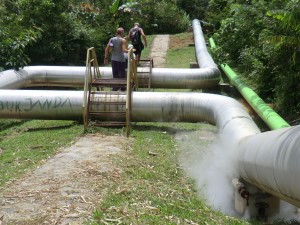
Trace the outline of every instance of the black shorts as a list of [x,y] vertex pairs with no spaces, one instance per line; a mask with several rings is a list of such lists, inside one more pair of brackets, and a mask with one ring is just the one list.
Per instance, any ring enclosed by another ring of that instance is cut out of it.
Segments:
[[133,45],[133,46],[136,51],[133,53],[136,55],[142,54],[141,53],[144,48],[144,47],[143,43],[139,43],[141,44]]

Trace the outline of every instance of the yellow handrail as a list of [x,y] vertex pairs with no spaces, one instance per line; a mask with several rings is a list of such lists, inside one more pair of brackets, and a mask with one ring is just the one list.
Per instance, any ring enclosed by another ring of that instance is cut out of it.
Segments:
[[[84,86],[83,103],[82,107],[83,111],[83,116],[84,130],[88,129],[87,128],[88,120],[88,92],[92,91],[91,90],[90,83],[91,83],[93,79],[100,78],[100,72],[98,63],[94,47],[92,47],[88,49],[87,48],[86,65],[85,79]],[[93,72],[92,70],[93,67]]]
[[128,53],[128,60],[127,69],[128,67],[127,74],[127,87],[126,92],[127,90],[126,99],[126,133],[128,137],[130,132],[131,110],[131,105],[132,83],[134,83],[134,87],[136,88],[138,87],[136,71],[137,71],[135,60],[133,54],[133,49],[131,48]]

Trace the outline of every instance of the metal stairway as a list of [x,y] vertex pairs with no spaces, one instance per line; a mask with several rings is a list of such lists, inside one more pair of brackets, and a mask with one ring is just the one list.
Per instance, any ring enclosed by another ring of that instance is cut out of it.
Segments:
[[[86,69],[86,73],[84,89],[83,114],[84,128],[86,130],[90,122],[98,126],[112,127],[117,126],[126,126],[127,134],[129,136],[130,126],[131,99],[132,89],[136,87],[137,83],[136,69],[133,57],[133,50],[128,51],[130,56],[128,62],[127,79],[101,78],[98,64],[94,48],[89,48],[87,52]],[[118,91],[114,91],[111,89],[119,89]]]

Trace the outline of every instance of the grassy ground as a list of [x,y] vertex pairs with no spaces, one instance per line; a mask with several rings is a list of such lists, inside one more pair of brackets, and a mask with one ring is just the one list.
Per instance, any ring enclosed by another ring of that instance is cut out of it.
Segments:
[[96,211],[94,215],[94,222],[91,224],[248,224],[247,222],[226,216],[219,212],[211,210],[198,195],[194,187],[193,181],[187,177],[178,164],[178,149],[174,137],[175,132],[189,132],[204,129],[211,129],[210,125],[204,124],[174,123],[136,123],[133,127],[131,137],[135,138],[132,148],[125,159],[117,156],[115,159],[115,163],[123,168],[122,175],[117,183],[112,183],[109,188],[110,191]]
[[150,59],[151,48],[153,40],[155,37],[155,35],[147,35],[147,41],[148,47],[145,47],[144,50],[143,50],[141,55],[141,59],[145,59],[144,60]]
[[[189,68],[191,62],[196,62],[195,52],[193,44],[193,35],[190,31],[190,33],[184,33],[172,35],[170,35],[170,41],[169,45],[170,49],[167,54],[165,65],[166,68]],[[150,59],[150,53],[152,42],[155,36],[156,35],[147,35],[147,40],[149,44],[148,48],[145,48],[142,53],[142,59]]]
[[[187,177],[178,164],[178,150],[177,145],[174,139],[174,134],[179,131],[190,132],[203,129],[211,129],[211,125],[203,124],[177,123],[135,123],[132,128],[131,137],[135,138],[132,148],[125,159],[116,157],[115,163],[123,168],[122,176],[118,182],[110,185],[109,189],[109,193],[95,212],[93,224],[248,224],[248,222],[227,216],[208,207],[195,190],[193,181]],[[192,33],[185,33],[170,36],[170,49],[167,55],[167,63],[166,67],[188,68],[190,63],[195,61],[195,55],[194,48],[189,45],[192,41]],[[146,49],[141,56],[146,59],[148,53]],[[148,37],[148,42],[151,43],[153,36]],[[202,144],[208,144],[204,140]],[[102,129],[102,132],[108,132]]]
[[193,45],[193,33],[189,32],[191,33],[184,33],[173,35],[170,36],[170,43],[169,45],[170,49],[167,54],[167,58],[166,60],[165,67],[170,68],[188,68],[190,67],[190,63],[196,62],[195,51],[195,49]]
[[2,119],[0,122],[1,131],[0,132],[0,187],[9,181],[17,178],[28,170],[33,168],[40,164],[44,160],[45,160],[50,156],[56,153],[59,148],[69,145],[74,142],[77,137],[83,133],[83,126],[73,121],[55,121],[27,120],[6,120]]

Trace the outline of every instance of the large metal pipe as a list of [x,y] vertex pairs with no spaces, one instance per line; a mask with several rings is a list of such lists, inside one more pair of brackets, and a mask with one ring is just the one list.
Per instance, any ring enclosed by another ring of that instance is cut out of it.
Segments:
[[[193,89],[214,87],[220,82],[220,72],[207,50],[205,40],[201,28],[199,20],[193,20],[193,26],[195,45],[196,55],[200,68],[191,69],[187,68],[183,69],[184,68],[153,68],[150,82],[151,88],[178,88],[176,89],[184,88]],[[86,68],[82,67],[56,66],[30,66],[17,70],[19,71],[11,70],[0,72],[0,89],[16,89],[28,87],[43,86],[83,87]],[[101,76],[105,78],[112,77],[112,72],[111,67],[100,67]],[[138,74],[147,73],[149,69],[140,67],[138,69]]]
[[297,126],[279,129],[247,137],[242,141],[240,143],[238,154],[239,167],[240,173],[242,178],[253,185],[290,203],[300,208],[300,181],[297,177],[299,176],[300,166],[299,160],[300,158],[300,125]]
[[23,88],[40,86],[73,87],[83,87],[86,68],[84,67],[79,67],[57,66],[30,66],[17,70],[19,71],[13,70],[7,70],[0,73],[0,89],[16,89]]
[[0,90],[0,118],[7,118],[30,119],[43,119],[72,120],[82,120],[82,111],[83,91],[47,91],[17,90]]
[[[160,92],[133,92],[132,97],[132,121],[156,122],[161,121],[195,122],[206,121],[217,125],[220,132],[229,132],[237,141],[243,137],[255,134],[260,132],[248,113],[244,109],[242,105],[232,98],[217,95],[198,93],[179,92],[174,93]],[[79,120],[82,120],[82,111],[83,91],[51,91],[29,90],[0,90],[0,118],[37,119]],[[104,93],[100,92],[91,96],[91,99],[99,98],[103,100],[111,101],[111,96]],[[91,109],[93,111],[105,111],[105,105],[98,104]],[[126,97],[125,93],[118,95],[119,101],[124,101]],[[110,118],[96,118],[100,120],[105,120]],[[115,111],[115,109],[111,108],[109,109]]]

